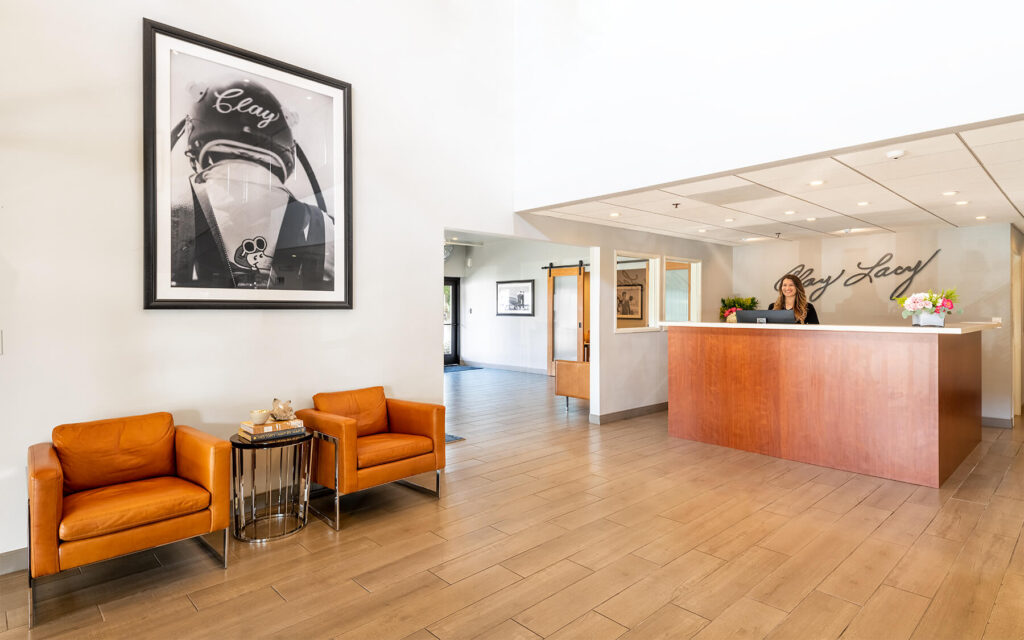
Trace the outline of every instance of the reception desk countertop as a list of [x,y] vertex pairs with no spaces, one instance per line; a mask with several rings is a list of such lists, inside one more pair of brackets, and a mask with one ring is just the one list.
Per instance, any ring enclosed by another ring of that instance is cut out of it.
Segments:
[[660,327],[689,327],[710,328],[776,330],[782,329],[808,331],[831,331],[854,332],[936,334],[957,335],[967,334],[990,329],[1001,328],[1001,323],[985,322],[973,322],[947,323],[945,327],[923,327],[909,325],[909,318],[906,325],[836,325],[830,324],[808,325],[713,322],[661,322]]

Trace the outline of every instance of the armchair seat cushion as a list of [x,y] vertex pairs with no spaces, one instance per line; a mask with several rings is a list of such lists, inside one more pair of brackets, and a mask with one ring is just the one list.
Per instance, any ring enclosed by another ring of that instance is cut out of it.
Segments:
[[362,469],[418,456],[433,451],[433,443],[430,437],[396,433],[382,433],[357,438],[356,443],[358,468]]
[[80,540],[112,533],[201,511],[210,506],[211,494],[202,487],[179,477],[163,476],[87,490],[65,496],[63,502],[63,513],[58,532],[59,538],[64,541]]

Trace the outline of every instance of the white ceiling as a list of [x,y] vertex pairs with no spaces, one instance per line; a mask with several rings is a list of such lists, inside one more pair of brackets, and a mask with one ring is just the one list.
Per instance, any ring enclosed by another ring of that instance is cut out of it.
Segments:
[[[886,233],[925,228],[945,228],[1009,222],[1024,229],[1024,117],[990,126],[976,125],[910,139],[879,143],[805,159],[740,170],[711,178],[688,180],[634,192],[597,197],[589,200],[521,212],[737,246],[750,241],[786,241],[808,237],[839,236],[850,233]],[[897,149],[904,152],[898,160],[886,156]]]

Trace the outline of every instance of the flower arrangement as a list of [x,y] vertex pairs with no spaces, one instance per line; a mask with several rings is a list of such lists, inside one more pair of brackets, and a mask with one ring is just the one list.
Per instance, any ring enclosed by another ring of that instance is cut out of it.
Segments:
[[721,320],[726,321],[739,310],[755,310],[758,306],[758,301],[756,297],[750,297],[746,298],[738,297],[721,298],[720,317]]
[[[927,314],[936,314],[940,316],[954,312],[954,303],[958,301],[958,296],[955,289],[950,289],[939,292],[928,291],[897,298],[895,302],[903,308],[902,317],[906,318],[914,315]],[[962,313],[962,309],[955,310]]]

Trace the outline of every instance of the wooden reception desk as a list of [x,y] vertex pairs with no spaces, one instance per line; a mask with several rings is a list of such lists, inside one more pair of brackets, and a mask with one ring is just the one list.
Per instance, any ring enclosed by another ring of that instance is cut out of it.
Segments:
[[710,323],[668,323],[669,435],[834,468],[938,488],[981,440],[981,331],[1000,326],[992,323],[955,323],[944,328],[814,325],[807,326]]

